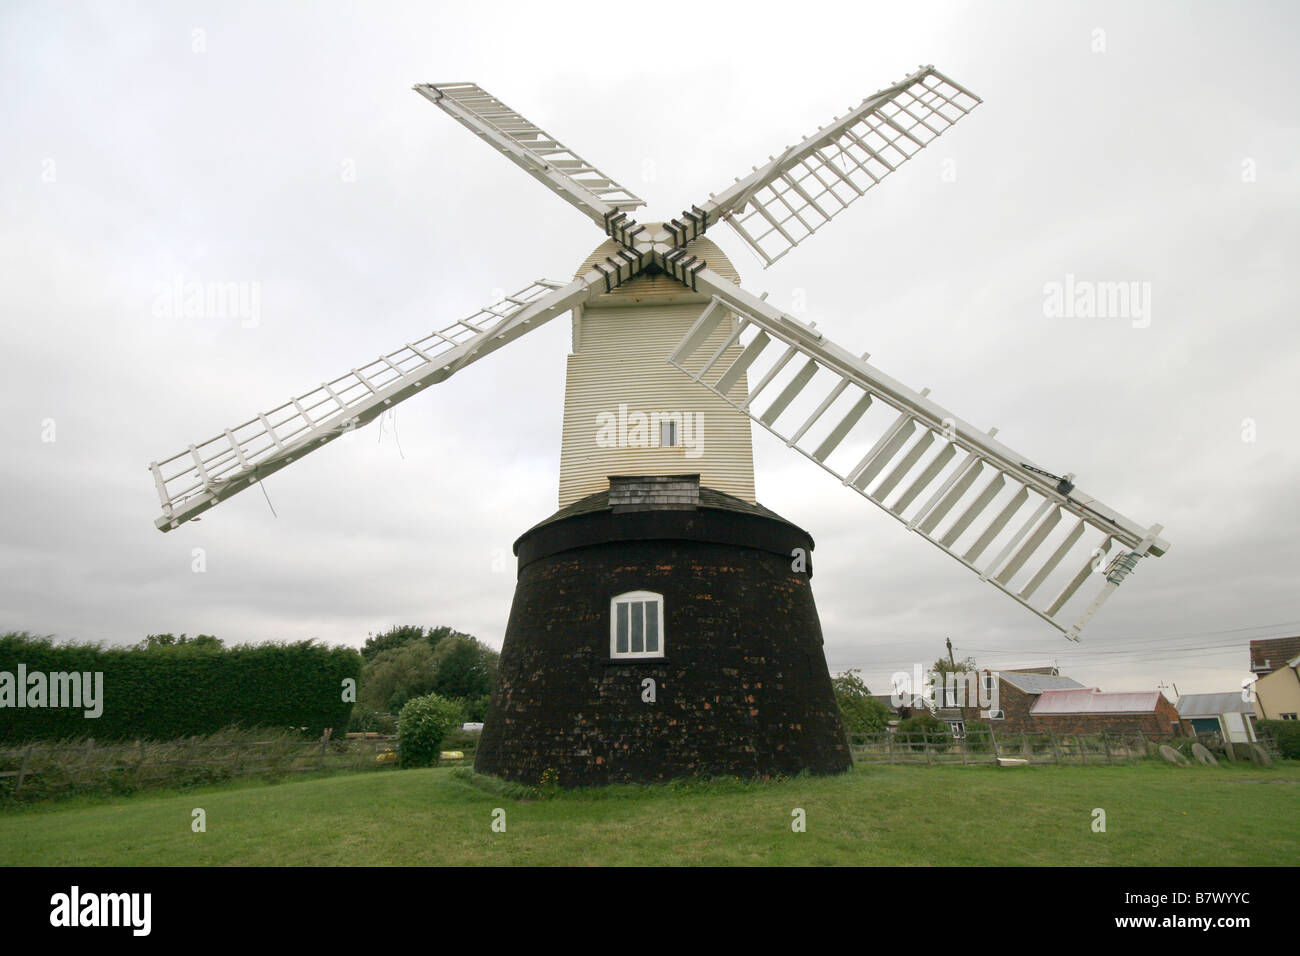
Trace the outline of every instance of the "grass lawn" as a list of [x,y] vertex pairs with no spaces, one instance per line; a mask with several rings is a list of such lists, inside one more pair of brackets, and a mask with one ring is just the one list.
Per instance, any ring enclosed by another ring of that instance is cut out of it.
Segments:
[[[1300,766],[1184,768],[1145,762],[1111,767],[1047,766],[1010,770],[987,767],[860,766],[845,776],[760,783],[722,782],[567,793],[548,799],[514,799],[447,769],[370,772],[271,784],[255,783],[41,806],[0,812],[0,865],[51,865],[845,864],[872,865],[1294,865],[1300,857]],[[191,810],[205,809],[207,832],[191,832]],[[1094,807],[1106,810],[1106,833],[1092,832]],[[806,810],[806,833],[792,832],[793,809]],[[506,833],[491,830],[493,809],[505,809]]]

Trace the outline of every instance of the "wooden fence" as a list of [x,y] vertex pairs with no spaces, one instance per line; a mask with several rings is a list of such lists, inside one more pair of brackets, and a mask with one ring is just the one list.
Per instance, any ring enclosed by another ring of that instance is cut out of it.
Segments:
[[883,733],[867,735],[850,735],[851,750],[856,763],[907,763],[928,765],[951,764],[993,764],[1000,758],[1018,758],[1033,764],[1109,764],[1148,757],[1150,745],[1168,742],[1168,738],[1157,738],[1141,733],[1059,734],[1053,732],[1034,734],[999,734],[995,731],[970,728],[964,737],[956,738],[947,732]]
[[[396,766],[396,738],[379,738],[236,740],[186,739],[171,741],[102,742],[91,740],[72,743],[34,743],[0,748],[0,788],[18,794],[38,779],[46,793],[108,785],[144,788],[151,786],[212,781],[252,775],[269,776],[340,769],[363,770]],[[465,760],[450,760],[441,763],[460,764]]]

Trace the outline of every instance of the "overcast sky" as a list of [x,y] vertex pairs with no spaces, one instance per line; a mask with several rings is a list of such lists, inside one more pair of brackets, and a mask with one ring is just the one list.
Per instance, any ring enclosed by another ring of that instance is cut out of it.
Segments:
[[[645,5],[441,4],[6,3],[1,13],[0,300],[5,413],[0,419],[0,628],[124,644],[161,631],[217,634],[229,642],[315,638],[354,645],[395,623],[448,624],[500,646],[514,589],[513,539],[556,508],[567,316],[265,481],[207,515],[164,536],[153,527],[159,506],[147,466],[483,306],[539,277],[565,280],[602,237],[598,229],[409,88],[416,82],[476,81],[649,201],[643,222],[672,216],[924,62],[983,96],[985,104],[830,225],[766,272],[727,228],[712,230],[751,290],[817,324],[834,341],[951,409],[1143,524],[1163,522],[1170,553],[1142,563],[1076,645],[761,430],[754,432],[758,500],[811,532],[816,541],[814,587],[832,670],[860,667],[873,690],[887,693],[890,673],[935,660],[950,636],[958,654],[998,668],[1047,664],[1102,690],[1141,690],[1166,681],[1183,693],[1234,690],[1246,674],[1249,639],[1300,633],[1297,406],[1300,340],[1293,295],[1300,242],[1300,114],[1295,46],[1300,18],[1292,4],[692,4],[666,12]],[[1045,316],[1044,286],[1066,279],[1150,284],[1150,320]],[[256,316],[166,317],[166,291],[176,282],[243,282],[258,295]]]

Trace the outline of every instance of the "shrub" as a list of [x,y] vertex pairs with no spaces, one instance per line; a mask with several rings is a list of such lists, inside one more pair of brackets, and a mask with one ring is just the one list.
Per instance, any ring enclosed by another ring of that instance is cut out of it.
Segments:
[[923,711],[901,721],[898,725],[897,732],[903,735],[911,749],[918,751],[925,750],[925,739],[936,740],[942,739],[949,731],[948,725],[927,711]]
[[1300,721],[1263,720],[1255,722],[1256,729],[1271,738],[1275,743],[1281,756],[1290,759],[1300,759]]
[[980,753],[992,752],[992,739],[990,733],[990,725],[984,721],[974,720],[969,720],[965,722],[966,747],[969,752]]
[[400,765],[404,767],[422,767],[433,766],[438,760],[443,739],[460,721],[460,707],[454,702],[433,694],[408,700],[398,717],[398,749]]

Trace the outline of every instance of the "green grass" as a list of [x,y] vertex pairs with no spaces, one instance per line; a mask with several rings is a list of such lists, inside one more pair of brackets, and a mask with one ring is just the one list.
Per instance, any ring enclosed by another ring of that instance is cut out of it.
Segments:
[[[270,784],[252,782],[105,801],[90,798],[0,813],[0,864],[47,865],[742,864],[996,865],[1292,865],[1300,853],[1300,763],[1273,767],[1178,768],[1146,762],[1118,766],[1033,768],[862,766],[844,776],[755,783],[725,781],[564,793],[550,799],[518,799],[519,790],[445,768],[335,776]],[[191,832],[191,809],[206,809],[207,833]],[[1099,806],[1107,813],[1107,833],[1092,832],[1092,811]],[[806,810],[807,832],[791,832],[792,809]],[[493,808],[506,810],[507,832],[491,831]]]

